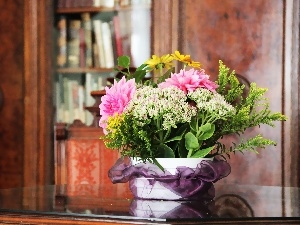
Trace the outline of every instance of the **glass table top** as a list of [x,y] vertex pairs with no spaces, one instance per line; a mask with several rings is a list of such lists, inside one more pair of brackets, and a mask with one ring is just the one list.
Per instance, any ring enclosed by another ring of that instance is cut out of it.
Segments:
[[230,218],[248,219],[275,218],[285,219],[292,218],[296,219],[300,218],[299,201],[299,188],[293,187],[266,186],[252,185],[215,184],[215,197],[212,199],[208,199],[196,201],[174,201],[152,200],[134,199],[128,189],[128,184],[108,184],[104,186],[94,185],[65,185],[57,186],[53,185],[45,186],[4,189],[0,190],[0,212],[10,212],[35,213],[49,215],[79,216],[97,218],[116,218],[128,220],[132,219],[137,220],[165,221],[180,220],[214,220]]

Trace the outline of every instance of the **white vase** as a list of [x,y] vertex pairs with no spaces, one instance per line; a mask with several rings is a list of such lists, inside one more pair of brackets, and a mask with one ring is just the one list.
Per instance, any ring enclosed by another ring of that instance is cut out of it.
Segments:
[[[171,190],[163,186],[160,182],[156,181],[151,184],[150,183],[151,178],[139,177],[133,179],[131,185],[132,186],[137,187],[135,191],[132,190],[136,198],[147,199],[152,199],[173,200],[178,200],[183,198]],[[198,164],[203,160],[213,160],[208,158],[155,158],[159,163],[167,172],[163,173],[161,170],[162,175],[170,174],[175,175],[177,171],[176,167],[184,166],[188,167],[194,170],[196,169]],[[139,158],[131,158],[132,165],[136,167],[141,167],[146,168],[151,171],[158,171],[158,167],[151,163],[147,162],[146,164],[142,162]]]

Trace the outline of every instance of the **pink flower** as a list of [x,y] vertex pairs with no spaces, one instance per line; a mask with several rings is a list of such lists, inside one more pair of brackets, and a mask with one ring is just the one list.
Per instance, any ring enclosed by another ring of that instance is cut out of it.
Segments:
[[107,120],[109,116],[113,116],[115,113],[120,114],[122,114],[125,108],[128,103],[132,98],[136,90],[136,87],[135,80],[133,79],[126,81],[125,77],[122,77],[122,78],[118,83],[115,79],[113,86],[110,88],[106,87],[105,89],[106,91],[106,95],[102,96],[100,106],[99,104],[101,118],[99,122],[99,126],[103,128],[105,133],[105,129],[107,125]]
[[215,93],[215,89],[219,86],[214,82],[209,80],[209,75],[205,74],[205,72],[203,69],[199,70],[191,69],[187,71],[186,70],[182,70],[181,69],[179,73],[172,73],[170,78],[167,79],[163,82],[158,85],[161,88],[167,88],[165,87],[175,86],[182,90],[186,93],[191,92],[198,88],[205,88]]

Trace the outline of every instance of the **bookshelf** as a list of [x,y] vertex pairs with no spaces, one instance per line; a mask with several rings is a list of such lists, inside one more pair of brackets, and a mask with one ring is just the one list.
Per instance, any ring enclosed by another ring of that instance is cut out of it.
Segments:
[[121,0],[105,0],[100,2],[97,0],[58,0],[57,5],[55,9],[56,67],[54,83],[54,98],[55,117],[53,121],[63,123],[72,124],[75,120],[79,120],[89,126],[95,126],[95,107],[97,97],[93,96],[92,92],[103,91],[105,86],[110,85],[109,78],[113,78],[115,75],[114,67],[117,62],[117,57],[121,55],[129,55],[132,59],[133,66],[139,65],[150,57],[151,47],[151,12],[152,4],[151,0],[133,0],[129,1]]

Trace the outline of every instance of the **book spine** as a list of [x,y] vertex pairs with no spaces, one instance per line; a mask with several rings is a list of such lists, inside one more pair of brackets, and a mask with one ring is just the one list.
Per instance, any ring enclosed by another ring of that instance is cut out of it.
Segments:
[[112,39],[110,27],[108,22],[104,22],[100,25],[102,25],[101,29],[102,33],[103,41],[103,48],[105,55],[105,67],[108,68],[113,68],[114,66],[114,56],[113,52]]
[[84,123],[86,123],[85,116],[85,107],[84,109],[85,102],[84,91],[84,87],[83,85],[79,85],[78,88],[78,96],[79,112],[79,119]]
[[119,0],[119,5],[122,7],[129,6],[130,4],[130,0]]
[[132,28],[131,19],[132,21],[131,14],[127,11],[120,11],[118,15],[119,17],[120,34],[121,38],[122,48],[122,54],[126,55],[131,56],[131,34]]
[[[85,78],[85,102],[86,106],[93,106],[95,102],[95,99],[91,96],[91,92],[93,89],[93,85],[94,81],[93,78],[93,74],[89,73],[86,73]],[[87,109],[85,112],[86,119],[85,120],[87,125],[88,125],[92,124],[93,120],[93,116]]]
[[115,5],[115,0],[102,0],[101,5],[102,6],[106,8],[113,8]]
[[63,113],[63,121],[67,123],[70,123],[70,118],[68,106],[69,104],[69,90],[68,85],[69,81],[67,77],[64,77],[63,80],[63,90],[64,94],[63,101],[64,99],[63,106],[64,106]]
[[113,28],[112,28],[114,32],[114,36],[113,36],[116,48],[116,52],[115,50],[116,56],[122,56],[123,54],[122,40],[120,28],[120,23],[119,16],[117,15],[115,16],[114,16],[112,21],[113,23]]
[[85,50],[85,61],[86,67],[92,67],[93,65],[93,60],[92,35],[92,27],[91,18],[89,13],[83,13],[81,14],[82,22],[82,26],[84,30],[84,34]]
[[66,87],[67,89],[67,98],[68,98],[67,102],[66,111],[67,111],[69,116],[68,123],[72,123],[74,120],[74,103],[73,94],[72,85],[73,81],[72,80],[68,80],[67,83]]
[[101,5],[101,0],[93,0],[93,6],[96,7],[100,7]]
[[58,0],[57,3],[57,7],[60,8],[64,8],[66,5],[66,0]]
[[86,66],[86,52],[85,35],[85,30],[82,28],[80,28],[79,31],[79,47],[80,51],[79,55],[80,61],[80,67],[82,67],[82,68]]
[[58,122],[63,122],[64,118],[63,114],[63,110],[64,104],[63,105],[64,99],[63,86],[62,79],[62,74],[58,74],[58,79],[59,80],[55,81],[55,97],[56,117],[55,121]]
[[95,43],[93,43],[93,63],[94,67],[98,68],[100,67],[100,63],[99,52],[98,45]]
[[71,67],[79,67],[80,65],[80,58],[79,60],[80,54],[80,45],[79,32],[81,25],[81,21],[79,20],[70,20],[68,28],[68,40],[67,44],[68,50],[68,66]]
[[79,83],[76,81],[70,81],[70,86],[71,96],[70,102],[71,102],[70,106],[69,111],[72,112],[72,122],[76,119],[80,119],[80,115],[79,110],[80,112],[79,101]]
[[102,23],[104,23],[100,20],[93,20],[94,29],[95,37],[95,43],[97,44],[98,50],[99,63],[100,67],[106,68],[106,62],[104,49],[103,44],[102,27]]
[[58,49],[57,60],[57,66],[60,67],[65,67],[67,63],[67,24],[66,17],[62,16],[61,16],[58,21],[57,27],[58,29],[58,34],[57,45]]

